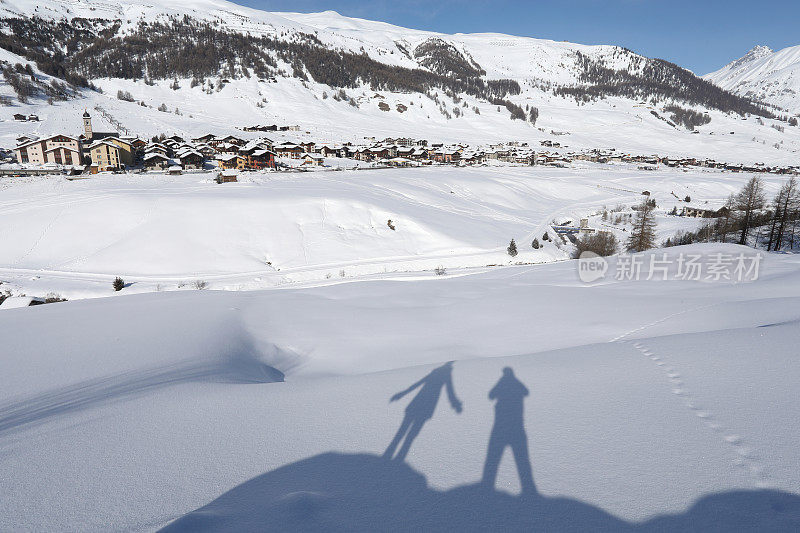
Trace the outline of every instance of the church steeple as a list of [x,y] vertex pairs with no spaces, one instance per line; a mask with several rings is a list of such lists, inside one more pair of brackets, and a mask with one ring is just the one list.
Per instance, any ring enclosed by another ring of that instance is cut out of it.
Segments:
[[90,140],[92,139],[93,134],[91,118],[87,110],[83,114],[83,122],[85,134],[86,138]]

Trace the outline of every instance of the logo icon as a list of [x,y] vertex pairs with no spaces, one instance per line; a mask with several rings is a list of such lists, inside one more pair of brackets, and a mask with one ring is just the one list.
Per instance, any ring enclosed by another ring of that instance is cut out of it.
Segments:
[[608,263],[606,259],[591,251],[583,251],[579,257],[578,262],[578,272],[580,280],[585,283],[590,283],[598,280],[604,278],[608,268]]

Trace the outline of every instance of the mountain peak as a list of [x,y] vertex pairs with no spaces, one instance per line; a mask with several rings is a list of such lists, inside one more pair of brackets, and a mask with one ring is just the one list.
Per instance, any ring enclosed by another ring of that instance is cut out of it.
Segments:
[[773,53],[773,50],[767,46],[761,45],[756,45],[743,56],[737,60],[733,61],[729,66],[731,69],[736,68],[742,65],[758,59],[769,55]]
[[763,45],[755,45],[744,57],[749,57],[756,58],[765,56],[774,52],[770,47]]

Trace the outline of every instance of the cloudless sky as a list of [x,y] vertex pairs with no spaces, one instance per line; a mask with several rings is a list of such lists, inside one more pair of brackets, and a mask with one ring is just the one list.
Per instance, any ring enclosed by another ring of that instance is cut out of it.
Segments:
[[758,43],[776,50],[800,44],[800,0],[673,0],[312,0],[232,0],[239,4],[269,11],[313,12],[335,10],[343,15],[387,22],[405,27],[447,33],[495,32],[588,44],[611,44],[623,46],[643,55],[669,60],[702,75],[715,70],[740,57]]

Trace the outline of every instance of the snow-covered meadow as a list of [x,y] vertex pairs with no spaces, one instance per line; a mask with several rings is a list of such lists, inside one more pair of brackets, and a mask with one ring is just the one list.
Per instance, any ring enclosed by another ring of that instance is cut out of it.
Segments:
[[[800,377],[796,346],[800,308],[800,262],[794,255],[770,255],[762,262],[759,280],[742,284],[702,281],[607,281],[589,286],[578,281],[574,262],[508,267],[465,276],[398,279],[245,292],[195,291],[85,300],[0,312],[4,367],[0,383],[0,521],[6,530],[152,531],[169,524],[177,531],[501,530],[792,531],[800,524],[797,382]],[[491,433],[513,446],[527,439],[535,489],[521,493],[511,453],[505,453],[495,482],[480,484]],[[486,397],[507,366],[529,391],[517,427],[492,425],[506,410]],[[423,424],[403,463],[381,458],[405,415]],[[431,410],[429,419],[407,406],[418,390],[392,403],[393,395],[426,378],[413,405]],[[740,247],[700,245],[690,251],[740,253]],[[448,380],[453,388],[453,406],[444,391]]]
[[[210,289],[247,290],[303,283],[326,283],[415,272],[430,276],[439,265],[453,275],[464,269],[518,263],[540,263],[567,259],[572,248],[557,241],[541,239],[552,223],[589,218],[596,228],[614,230],[621,242],[626,238],[625,226],[609,227],[598,215],[604,209],[629,208],[640,201],[647,189],[659,204],[659,241],[700,224],[701,220],[666,215],[688,195],[695,206],[717,208],[748,179],[748,175],[698,169],[689,172],[663,167],[657,171],[640,171],[634,165],[589,163],[568,168],[530,167],[427,168],[287,173],[242,173],[239,183],[215,184],[209,174],[116,174],[71,181],[60,178],[9,178],[0,180],[0,279],[3,289],[39,297],[53,292],[69,299],[111,295],[111,281],[118,275],[131,285],[122,292],[131,293],[191,289],[195,282],[205,282]],[[778,189],[781,177],[765,176],[768,193]],[[513,237],[520,252],[513,260],[505,251]],[[530,246],[535,237],[543,246],[536,251]]]
[[[442,168],[243,174],[241,183],[215,184],[207,174],[99,176],[91,179],[30,178],[0,181],[0,289],[32,295],[56,292],[71,302],[0,311],[0,478],[0,523],[9,531],[208,530],[597,530],[790,531],[800,526],[796,340],[800,315],[800,262],[795,255],[767,255],[755,281],[622,281],[609,274],[602,282],[582,284],[568,246],[545,240],[537,251],[529,243],[557,222],[586,217],[600,225],[600,211],[630,207],[647,189],[658,202],[659,239],[696,226],[700,220],[666,215],[687,194],[695,205],[718,206],[749,177],[745,175],[699,170],[638,171],[634,165],[574,165],[570,168],[516,167]],[[493,482],[496,456],[486,457],[491,442],[531,451],[517,466],[534,474],[522,493],[512,454],[506,452]],[[733,244],[669,248],[672,260],[682,253],[753,253]],[[521,252],[512,260],[504,249],[513,236]],[[117,294],[110,286],[116,274],[130,284]],[[772,193],[782,180],[767,176],[766,189]],[[386,450],[397,431],[399,449]],[[199,279],[212,290],[194,290]]]

